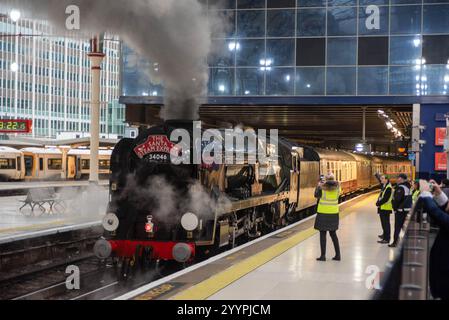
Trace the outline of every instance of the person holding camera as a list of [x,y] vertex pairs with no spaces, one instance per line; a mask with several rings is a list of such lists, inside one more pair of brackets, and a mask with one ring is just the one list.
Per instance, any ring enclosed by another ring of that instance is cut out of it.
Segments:
[[420,184],[420,189],[421,193],[415,208],[421,208],[434,220],[435,224],[439,226],[439,231],[432,246],[429,259],[429,279],[430,289],[433,297],[437,299],[449,300],[449,212],[449,201],[447,196],[440,186],[433,179],[429,183],[421,179]]
[[378,199],[376,205],[378,208],[378,212],[381,222],[382,229],[383,231],[382,235],[379,235],[380,240],[377,242],[383,244],[389,244],[391,235],[390,216],[393,210],[392,200],[393,198],[393,189],[391,184],[389,180],[386,175],[380,175],[379,180],[381,184],[381,191]]
[[388,246],[391,247],[396,247],[398,243],[400,233],[404,224],[406,217],[412,206],[412,201],[411,186],[408,180],[407,174],[402,173],[398,175],[397,181],[397,185],[394,192],[393,197],[392,203],[395,216],[395,223],[394,236],[393,243]]
[[341,191],[339,182],[335,180],[335,176],[333,174],[329,173],[326,177],[321,179],[315,191],[315,196],[318,200],[317,214],[314,228],[320,231],[320,242],[321,256],[316,260],[321,261],[326,261],[326,242],[327,232],[329,232],[335,249],[335,257],[332,259],[336,261],[341,261],[341,256],[339,242],[336,231],[339,229],[339,199]]

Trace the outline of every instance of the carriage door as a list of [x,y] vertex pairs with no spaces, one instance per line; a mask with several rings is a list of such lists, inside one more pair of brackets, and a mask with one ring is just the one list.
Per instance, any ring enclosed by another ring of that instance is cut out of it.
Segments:
[[68,156],[67,159],[67,171],[66,169],[67,175],[67,179],[74,179],[76,175],[76,156]]
[[25,170],[25,177],[32,177],[33,173],[34,162],[34,158],[31,154],[30,156],[26,155],[24,156]]
[[290,173],[290,183],[289,202],[290,204],[299,202],[298,201],[299,191],[299,160],[298,153],[294,152],[292,152],[292,169]]

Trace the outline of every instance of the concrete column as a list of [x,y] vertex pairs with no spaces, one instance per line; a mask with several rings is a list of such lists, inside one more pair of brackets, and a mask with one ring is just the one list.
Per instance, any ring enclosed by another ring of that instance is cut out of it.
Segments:
[[99,157],[99,147],[100,125],[100,112],[101,72],[101,64],[105,56],[100,50],[99,38],[91,40],[91,53],[88,54],[91,64],[91,73],[92,77],[91,90],[91,103],[90,136],[90,174],[89,181],[92,183],[98,183],[99,179],[99,169],[98,165]]

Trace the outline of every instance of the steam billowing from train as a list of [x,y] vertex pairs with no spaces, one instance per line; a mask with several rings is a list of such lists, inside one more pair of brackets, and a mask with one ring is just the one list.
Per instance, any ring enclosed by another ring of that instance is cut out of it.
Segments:
[[9,7],[20,9],[25,17],[47,19],[61,30],[66,30],[66,20],[69,15],[65,13],[68,6],[75,5],[80,9],[80,32],[86,35],[101,33],[105,31],[118,35],[129,45],[141,55],[159,63],[160,67],[159,73],[165,89],[165,107],[161,116],[166,120],[173,119],[196,119],[199,105],[198,98],[206,94],[208,78],[207,57],[211,49],[211,35],[214,29],[220,29],[222,24],[219,18],[206,11],[198,0],[9,0]]

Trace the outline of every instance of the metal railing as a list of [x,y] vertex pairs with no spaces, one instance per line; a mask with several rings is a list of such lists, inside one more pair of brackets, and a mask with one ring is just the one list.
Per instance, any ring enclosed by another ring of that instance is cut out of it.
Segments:
[[427,214],[420,208],[414,208],[408,216],[403,228],[404,234],[398,246],[394,257],[387,265],[381,281],[381,289],[376,292],[373,298],[377,300],[425,300],[429,299],[428,271],[430,247],[430,225],[427,218]]

